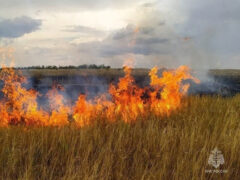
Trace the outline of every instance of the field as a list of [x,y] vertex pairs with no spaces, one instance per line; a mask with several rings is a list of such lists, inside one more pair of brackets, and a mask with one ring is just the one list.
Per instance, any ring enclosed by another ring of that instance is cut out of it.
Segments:
[[[240,126],[239,122],[240,118],[240,97],[238,93],[231,96],[225,97],[217,95],[193,95],[184,97],[180,107],[176,109],[169,115],[158,115],[149,113],[148,115],[143,117],[139,116],[136,121],[130,123],[126,123],[120,120],[115,122],[109,123],[97,116],[93,124],[79,128],[70,123],[69,125],[61,127],[35,127],[20,125],[22,124],[0,128],[0,141],[1,145],[0,154],[0,178],[5,179],[120,179],[220,179],[239,179],[240,173],[240,159],[238,150],[240,149]],[[208,160],[211,152],[216,147],[222,152],[225,161],[217,170],[223,170],[223,173],[209,173],[209,170],[216,170],[212,165],[208,164]],[[145,70],[139,70],[139,75],[142,75]],[[114,74],[116,71],[110,70],[106,70]]]
[[[11,127],[0,129],[0,141],[1,145],[0,154],[0,175],[1,179],[239,179],[240,173],[240,159],[238,150],[240,149],[240,127],[239,123],[240,117],[239,111],[240,107],[240,96],[236,96],[231,98],[211,97],[200,97],[196,96],[185,98],[183,104],[184,108],[177,111],[168,117],[159,117],[150,115],[148,119],[141,119],[133,124],[128,124],[121,122],[117,122],[112,124],[99,122],[92,126],[79,129],[70,126],[61,128],[46,127],[42,128]],[[225,164],[219,167],[228,171],[222,174],[211,173],[213,174],[205,173],[205,170],[214,169],[212,166],[208,165],[208,159],[211,152],[216,146],[221,150],[225,159]]]

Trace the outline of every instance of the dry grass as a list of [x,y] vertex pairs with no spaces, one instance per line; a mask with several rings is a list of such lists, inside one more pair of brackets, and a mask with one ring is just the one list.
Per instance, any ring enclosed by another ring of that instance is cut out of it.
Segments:
[[[124,75],[124,72],[122,68],[116,69],[113,68],[109,69],[26,69],[22,69],[21,72],[22,72],[24,76],[31,77],[56,76],[84,76],[88,75],[101,76],[120,76]],[[240,70],[238,69],[212,69],[208,71],[209,75],[214,76],[223,76],[238,78],[240,77]],[[144,75],[142,76],[147,75],[150,69],[144,68],[134,68],[132,74],[135,76]],[[159,72],[160,72],[166,69],[160,69]]]
[[208,72],[212,75],[221,76],[227,76],[238,77],[239,79],[240,75],[240,70],[238,69],[213,69]]
[[[150,115],[148,119],[140,120],[133,124],[126,124],[122,122],[118,122],[111,124],[98,123],[92,126],[79,129],[73,127],[53,128],[49,127],[38,128],[12,127],[0,129],[0,179],[7,179],[105,179],[168,179],[182,179],[186,180],[191,179],[239,179],[240,173],[240,158],[238,150],[240,150],[240,95],[232,98],[210,97],[189,97],[184,100],[182,109],[174,113],[168,117],[158,117]],[[226,163],[219,168],[229,170],[224,174],[206,174],[205,169],[215,169],[207,164],[210,152],[217,146],[222,151]]]
[[[54,76],[90,76],[88,75],[95,76],[114,76],[112,77],[119,76],[123,76],[124,74],[124,72],[122,68],[120,69],[37,69],[21,70],[21,71],[24,76],[31,77],[35,77]],[[150,69],[134,69],[132,73],[132,74],[137,76],[140,75],[145,76],[148,74],[149,70]]]

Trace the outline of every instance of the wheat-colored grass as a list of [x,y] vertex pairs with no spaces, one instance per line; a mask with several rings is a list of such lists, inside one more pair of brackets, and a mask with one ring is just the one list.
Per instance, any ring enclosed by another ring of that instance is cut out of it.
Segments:
[[[97,179],[120,179],[124,180],[131,179],[164,179],[168,180],[173,179],[181,179],[185,180],[194,179],[226,179],[237,180],[240,176],[240,158],[239,154],[240,146],[240,95],[231,98],[211,97],[189,97],[184,100],[182,108],[173,113],[168,117],[158,117],[151,115],[146,119],[139,119],[135,124],[126,124],[120,121],[112,124],[99,122],[92,126],[79,129],[70,126],[61,128],[45,127],[38,128],[14,127],[4,128],[0,129],[0,179],[45,179],[49,180],[54,179]],[[208,165],[208,158],[211,152],[216,147],[223,152],[225,163],[219,168],[229,171],[223,174],[210,174],[204,172],[215,167]]]

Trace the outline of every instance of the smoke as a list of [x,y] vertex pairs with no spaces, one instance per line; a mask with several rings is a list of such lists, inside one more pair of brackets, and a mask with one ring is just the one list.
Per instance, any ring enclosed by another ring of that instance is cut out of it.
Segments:
[[[125,59],[133,58],[135,67],[151,68],[156,65],[160,67],[175,68],[181,65],[188,65],[194,70],[197,76],[205,86],[199,89],[205,89],[210,88],[210,91],[217,91],[220,85],[216,83],[214,78],[208,76],[208,70],[212,68],[240,68],[239,59],[240,55],[238,51],[240,44],[238,33],[240,29],[239,21],[240,3],[236,0],[231,3],[223,1],[214,0],[206,1],[194,0],[196,1],[185,0],[178,2],[170,0],[166,3],[167,1],[143,4],[137,8],[136,12],[128,20],[128,25],[111,33],[104,40],[72,44],[66,48],[68,52],[56,47],[52,50],[39,51],[39,55],[36,57],[36,53],[31,54],[31,58],[36,58],[36,62],[42,62],[38,58],[45,59],[49,62],[64,63],[68,62],[74,64],[78,64],[84,62],[88,62],[111,65],[113,67],[121,67]],[[93,90],[83,90],[90,91],[89,94],[97,93],[97,91],[104,91],[105,87],[100,86]],[[92,81],[95,85],[99,80],[100,84],[108,84],[98,77],[94,77]],[[95,31],[92,29],[87,29],[82,26],[78,26],[78,30],[87,31]],[[80,76],[77,82],[81,84],[87,83]],[[66,85],[66,89],[76,89],[73,87]],[[43,80],[42,84],[46,84],[48,80]],[[73,97],[77,96],[73,90]],[[49,54],[46,57],[42,54]]]

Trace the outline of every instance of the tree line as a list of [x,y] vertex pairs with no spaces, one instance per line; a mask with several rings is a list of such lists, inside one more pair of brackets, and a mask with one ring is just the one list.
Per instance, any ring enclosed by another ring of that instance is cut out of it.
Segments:
[[57,66],[53,65],[43,66],[45,65],[40,66],[36,66],[20,67],[15,67],[15,69],[109,69],[112,67],[110,66],[106,66],[103,64],[99,65],[93,64],[82,64],[84,65],[72,66],[74,65],[64,66]]

